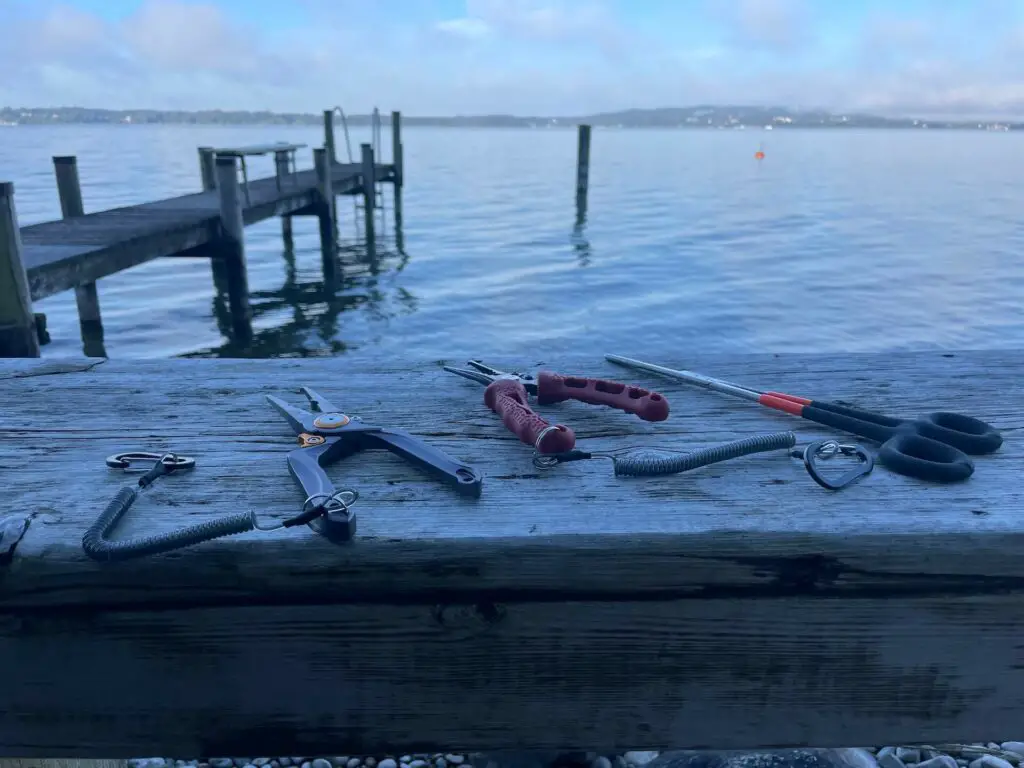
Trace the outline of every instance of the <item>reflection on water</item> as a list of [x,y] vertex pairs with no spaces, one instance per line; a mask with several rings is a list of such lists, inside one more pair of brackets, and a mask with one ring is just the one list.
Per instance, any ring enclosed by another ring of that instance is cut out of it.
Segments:
[[336,280],[301,280],[297,269],[294,249],[286,248],[283,254],[285,269],[285,281],[279,289],[250,291],[250,298],[253,320],[253,332],[249,338],[241,340],[234,337],[227,293],[222,289],[216,290],[212,302],[212,310],[218,329],[225,338],[224,344],[180,355],[189,358],[233,357],[240,358],[275,358],[332,356],[347,352],[350,346],[343,338],[342,323],[343,315],[359,310],[373,320],[383,320],[416,312],[418,305],[417,297],[399,284],[396,279],[409,262],[409,255],[404,250],[400,227],[396,227],[394,241],[375,240],[372,257],[365,241],[338,247],[339,271]]

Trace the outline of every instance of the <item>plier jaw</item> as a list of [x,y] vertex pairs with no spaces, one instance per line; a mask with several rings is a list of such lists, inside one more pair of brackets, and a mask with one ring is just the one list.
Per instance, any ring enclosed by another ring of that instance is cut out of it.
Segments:
[[478,360],[470,360],[466,363],[472,369],[462,369],[448,366],[444,366],[443,370],[477,382],[487,387],[496,381],[505,380],[518,381],[523,387],[528,395],[536,397],[538,393],[538,383],[536,377],[530,374],[508,373],[486,365]]

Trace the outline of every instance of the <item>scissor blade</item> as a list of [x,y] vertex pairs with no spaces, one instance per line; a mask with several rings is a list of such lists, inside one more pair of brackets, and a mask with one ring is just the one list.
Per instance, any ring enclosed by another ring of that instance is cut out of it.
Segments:
[[330,412],[340,412],[340,409],[325,397],[309,387],[302,387],[301,390],[310,402],[313,411],[325,413]]
[[274,406],[290,425],[297,434],[304,432],[316,432],[315,428],[313,424],[313,417],[311,413],[302,409],[294,407],[282,400],[274,396],[268,395],[265,397],[269,403]]

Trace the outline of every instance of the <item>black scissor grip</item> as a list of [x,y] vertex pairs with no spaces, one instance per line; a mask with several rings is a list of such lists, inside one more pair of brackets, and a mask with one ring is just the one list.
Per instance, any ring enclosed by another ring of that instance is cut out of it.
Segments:
[[879,461],[894,472],[932,482],[948,483],[966,480],[973,474],[974,464],[964,452],[948,444],[935,440],[912,431],[905,431],[897,434],[882,444],[878,456]]
[[971,455],[982,455],[995,452],[1001,447],[1003,439],[1000,433],[987,423],[975,418],[952,412],[934,412],[924,416],[914,422],[917,432],[925,437],[945,443]]

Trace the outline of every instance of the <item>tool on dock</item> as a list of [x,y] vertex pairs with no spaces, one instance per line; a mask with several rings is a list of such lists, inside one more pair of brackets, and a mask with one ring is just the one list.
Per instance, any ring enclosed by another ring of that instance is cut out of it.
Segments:
[[613,381],[574,376],[566,376],[541,370],[537,375],[506,373],[486,365],[476,359],[467,363],[472,370],[444,366],[444,370],[485,385],[484,402],[493,411],[500,415],[505,426],[523,442],[534,447],[538,454],[565,453],[575,446],[575,434],[570,428],[560,424],[552,425],[531,409],[527,397],[535,396],[540,406],[570,400],[615,408],[633,414],[646,421],[657,422],[667,419],[670,405],[663,395],[638,387]]
[[308,524],[330,540],[338,542],[349,541],[355,535],[356,519],[351,507],[358,495],[351,489],[336,490],[323,468],[363,449],[385,449],[403,458],[421,469],[451,485],[462,495],[477,497],[481,495],[482,477],[478,471],[405,431],[364,424],[358,416],[346,415],[324,397],[307,386],[300,389],[309,401],[312,411],[296,408],[276,397],[267,395],[266,399],[283,415],[298,436],[300,447],[289,452],[287,458],[289,470],[306,495],[302,508],[303,514],[321,510]]
[[[872,455],[861,446],[842,444],[834,440],[820,441],[796,448],[796,435],[790,431],[750,437],[690,452],[650,447],[632,447],[611,451],[584,451],[576,449],[561,454],[534,455],[533,464],[540,469],[549,469],[562,463],[600,458],[612,460],[615,476],[652,477],[681,473],[748,455],[776,450],[789,449],[789,456],[802,459],[808,473],[816,483],[830,490],[839,490],[872,470],[873,462]],[[857,456],[861,462],[833,481],[822,474],[818,461],[837,456]]]
[[253,510],[234,514],[161,533],[118,541],[107,540],[142,491],[146,490],[157,478],[174,473],[189,471],[196,467],[195,458],[169,453],[127,452],[113,455],[106,459],[106,466],[128,472],[140,471],[133,466],[138,462],[146,462],[151,465],[138,480],[137,487],[127,486],[122,488],[84,535],[82,541],[83,552],[91,559],[104,562],[119,561],[167,552],[223,537],[256,530],[272,531],[307,523],[315,516],[323,514],[321,510],[269,525],[260,525]]
[[885,466],[896,473],[929,481],[947,483],[965,480],[974,472],[974,464],[968,455],[982,455],[995,452],[1002,445],[1002,437],[992,426],[976,418],[949,412],[934,412],[916,419],[894,418],[870,411],[830,402],[813,400],[777,392],[763,392],[684,370],[677,370],[616,355],[606,355],[606,359],[619,365],[653,372],[712,390],[744,399],[818,423],[857,435],[880,444],[878,459]]

